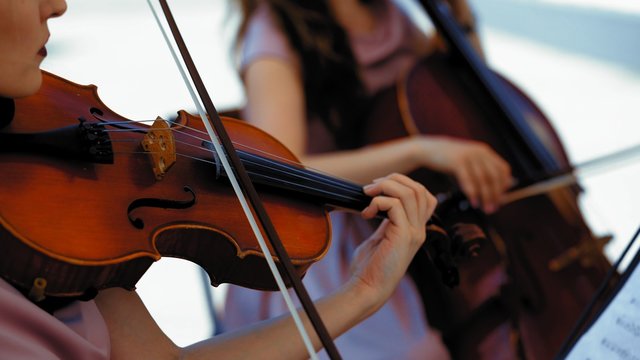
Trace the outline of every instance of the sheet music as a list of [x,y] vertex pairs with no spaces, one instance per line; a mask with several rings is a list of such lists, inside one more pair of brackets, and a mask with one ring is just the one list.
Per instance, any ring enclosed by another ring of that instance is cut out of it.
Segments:
[[636,266],[623,286],[591,327],[578,341],[566,358],[568,360],[598,360],[602,359],[621,360],[640,360],[640,266]]

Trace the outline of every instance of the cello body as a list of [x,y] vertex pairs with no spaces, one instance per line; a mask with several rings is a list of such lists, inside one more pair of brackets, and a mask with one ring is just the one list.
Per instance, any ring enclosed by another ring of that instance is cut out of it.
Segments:
[[[428,267],[419,268],[418,279],[430,324],[441,330],[454,358],[466,359],[499,358],[552,359],[595,292],[610,266],[602,251],[602,240],[594,237],[581,214],[577,205],[578,187],[572,186],[507,204],[490,216],[471,211],[459,212],[459,216],[470,217],[483,224],[490,240],[482,246],[479,256],[459,262],[460,286],[451,290],[436,283]],[[531,168],[530,152],[488,97],[485,91],[456,59],[443,54],[434,54],[424,59],[399,80],[397,86],[381,93],[376,97],[365,137],[370,144],[399,137],[425,134],[477,140],[488,144],[509,162],[517,179],[527,179],[544,174],[545,168]],[[536,135],[562,167],[568,169],[569,162],[559,139],[545,116],[523,93],[503,78],[498,79],[510,94],[510,100],[524,116]],[[456,191],[456,187],[448,176],[421,169],[411,176],[424,183],[433,193]],[[440,214],[446,219],[452,216]]]

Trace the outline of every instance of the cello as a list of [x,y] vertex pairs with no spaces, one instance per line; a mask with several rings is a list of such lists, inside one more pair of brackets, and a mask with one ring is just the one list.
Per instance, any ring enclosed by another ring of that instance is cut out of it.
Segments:
[[[429,323],[441,330],[453,357],[462,359],[501,358],[551,359],[557,352],[611,266],[601,250],[608,239],[594,236],[580,213],[577,202],[580,188],[576,184],[505,204],[494,214],[486,215],[472,209],[462,196],[447,197],[439,211],[449,213],[445,218],[463,217],[483,224],[490,239],[478,257],[458,263],[462,283],[455,289],[448,289],[435,283],[428,266],[415,265],[413,273],[419,279]],[[421,0],[422,4],[446,43],[449,53],[431,55],[423,59],[398,81],[395,87],[381,93],[375,98],[365,137],[367,142],[373,143],[416,134],[441,135],[478,140],[488,144],[509,162],[520,187],[571,169],[560,140],[542,111],[521,91],[507,80],[489,69],[474,51],[443,3],[438,0]],[[460,193],[449,177],[422,169],[411,175],[437,193]]]

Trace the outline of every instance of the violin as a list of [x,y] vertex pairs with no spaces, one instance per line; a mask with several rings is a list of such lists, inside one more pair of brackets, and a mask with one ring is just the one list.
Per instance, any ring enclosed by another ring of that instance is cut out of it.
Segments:
[[[0,183],[0,253],[4,254],[0,267],[1,276],[23,290],[36,302],[48,297],[92,297],[101,289],[116,286],[131,290],[153,262],[165,256],[187,259],[205,268],[215,286],[226,282],[261,290],[275,290],[276,286],[259,247],[215,153],[200,121],[182,110],[172,122],[157,118],[150,126],[126,119],[110,109],[98,98],[96,86],[82,86],[43,71],[43,84],[39,93],[4,106],[3,113],[13,116],[0,131],[0,162],[3,172]],[[302,276],[308,268],[325,254],[330,244],[329,210],[338,208],[358,211],[368,205],[371,200],[358,185],[304,168],[288,149],[271,136],[244,122],[230,118],[222,119],[252,180],[255,184],[298,274]],[[447,264],[449,233],[432,221],[428,226],[429,245],[425,249],[448,277],[457,276]]]
[[[594,236],[580,213],[577,201],[580,189],[576,184],[506,204],[494,214],[487,216],[473,209],[448,176],[422,169],[410,176],[424,184],[434,193],[457,194],[449,199],[447,208],[441,216],[445,219],[465,218],[482,226],[489,238],[478,257],[459,262],[460,285],[454,289],[447,289],[434,282],[428,266],[415,265],[430,324],[440,329],[454,358],[467,359],[506,357],[511,358],[549,359],[554,356],[596,291],[611,265],[601,251],[608,238]],[[562,143],[542,111],[519,89],[503,77],[489,69],[471,48],[464,35],[441,2],[424,0],[422,4],[447,43],[448,54],[433,54],[421,60],[391,88],[377,95],[367,127],[366,142],[373,143],[419,134],[441,135],[481,141],[488,144],[511,164],[514,175],[521,184],[527,184],[570,168]]]

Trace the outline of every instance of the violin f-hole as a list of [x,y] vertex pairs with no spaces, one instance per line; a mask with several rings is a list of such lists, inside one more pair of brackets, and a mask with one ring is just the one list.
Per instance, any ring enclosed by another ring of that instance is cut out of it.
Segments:
[[151,207],[167,209],[186,209],[192,207],[196,202],[196,193],[188,186],[184,186],[183,191],[187,192],[191,194],[191,199],[185,200],[176,200],[153,198],[142,198],[132,201],[128,207],[128,218],[130,222],[136,229],[144,229],[144,221],[139,218],[134,218],[131,213],[136,209],[143,207]]

